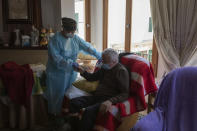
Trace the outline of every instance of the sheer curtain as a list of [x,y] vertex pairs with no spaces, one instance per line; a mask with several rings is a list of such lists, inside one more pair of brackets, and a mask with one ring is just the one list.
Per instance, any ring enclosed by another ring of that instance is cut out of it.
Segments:
[[163,59],[165,64],[166,70],[168,72],[173,69],[176,68],[186,66],[193,66],[197,65],[197,0],[150,0],[152,17],[154,34],[157,46],[159,53]]

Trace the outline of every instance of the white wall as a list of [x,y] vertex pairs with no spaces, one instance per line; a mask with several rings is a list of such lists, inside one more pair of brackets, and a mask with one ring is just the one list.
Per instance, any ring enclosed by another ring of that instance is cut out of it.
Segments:
[[43,25],[45,28],[49,26],[55,29],[56,30],[61,30],[61,18],[64,17],[74,18],[74,0],[41,0],[42,10],[42,19]]
[[43,26],[46,27],[50,26],[51,27],[55,29],[56,30],[61,30],[61,18],[63,17],[67,17],[74,18],[74,0],[41,0],[42,10],[42,18]]
[[74,20],[75,16],[75,0],[61,0],[61,10],[62,14],[61,15],[62,17],[66,17],[73,18]]
[[95,44],[96,49],[100,51],[102,51],[103,45],[102,47],[103,43],[103,1],[101,0],[92,0],[91,3],[91,42],[94,46]]
[[56,30],[60,30],[61,28],[61,0],[41,0],[42,15],[42,19],[43,25],[45,28],[49,28],[47,27],[49,26]]

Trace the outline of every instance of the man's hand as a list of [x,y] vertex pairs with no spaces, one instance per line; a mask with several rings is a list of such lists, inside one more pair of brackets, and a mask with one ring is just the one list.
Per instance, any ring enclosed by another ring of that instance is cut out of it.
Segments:
[[103,102],[100,107],[99,111],[103,113],[106,113],[108,110],[109,112],[112,106],[112,102],[108,100],[104,102]]
[[77,63],[73,63],[72,66],[75,71],[81,73],[81,74],[84,73],[85,69],[84,71],[84,68]]
[[85,69],[81,66],[78,67],[78,71],[81,75],[82,74],[85,72]]

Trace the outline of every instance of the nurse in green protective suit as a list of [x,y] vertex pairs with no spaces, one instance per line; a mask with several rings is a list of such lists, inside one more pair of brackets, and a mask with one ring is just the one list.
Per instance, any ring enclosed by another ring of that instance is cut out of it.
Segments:
[[101,54],[94,49],[89,43],[85,41],[75,34],[74,34],[76,30],[77,26],[76,21],[70,18],[62,18],[62,21],[63,29],[61,32],[57,32],[54,36],[50,41],[48,45],[48,60],[46,72],[47,74],[47,89],[44,95],[48,101],[48,113],[52,115],[60,115],[64,94],[66,91],[76,79],[77,73],[73,70],[73,66],[77,66],[76,60],[77,58],[78,53],[81,51],[87,54],[89,54],[97,58],[98,59],[100,59],[101,55]]

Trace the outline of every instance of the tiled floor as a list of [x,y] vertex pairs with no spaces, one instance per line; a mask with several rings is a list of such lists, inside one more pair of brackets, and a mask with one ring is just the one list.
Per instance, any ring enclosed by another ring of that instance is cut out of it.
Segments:
[[61,129],[55,129],[51,130],[53,129],[49,127],[45,127],[37,126],[33,129],[20,130],[18,129],[0,129],[0,131],[70,131],[70,127],[69,129],[68,125],[65,124],[63,128]]
[[[69,127],[65,124],[65,125],[64,129],[60,130],[53,130],[49,127],[45,126],[37,126],[33,129],[22,130],[14,129],[0,129],[0,131],[70,131]],[[139,115],[138,120],[139,120],[143,117],[147,115],[147,110],[140,112]]]
[[24,130],[14,129],[0,129],[0,131],[47,131],[51,130],[45,127],[37,127],[34,129],[29,130],[31,129]]

